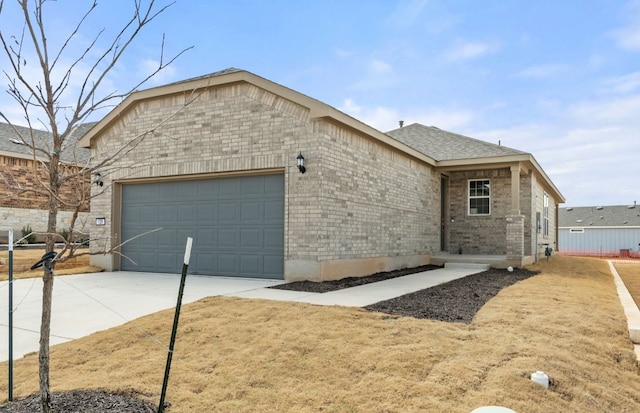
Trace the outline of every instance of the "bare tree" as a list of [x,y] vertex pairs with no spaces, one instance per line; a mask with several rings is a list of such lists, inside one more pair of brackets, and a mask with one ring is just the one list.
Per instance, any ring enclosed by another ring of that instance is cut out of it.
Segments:
[[[34,191],[46,197],[48,209],[46,233],[46,253],[53,252],[57,235],[57,218],[61,207],[73,211],[65,247],[43,269],[43,296],[39,354],[39,381],[42,412],[49,413],[51,409],[49,370],[49,344],[54,264],[76,255],[73,239],[79,211],[89,202],[92,172],[113,164],[116,158],[128,152],[144,138],[145,134],[134,137],[118,153],[97,163],[73,157],[73,147],[78,143],[73,135],[77,127],[91,119],[92,115],[116,104],[167,66],[188,49],[184,49],[169,59],[164,59],[164,35],[161,42],[159,64],[147,76],[123,91],[104,91],[106,80],[141,32],[173,3],[159,4],[154,0],[131,0],[131,16],[110,39],[104,39],[105,29],[99,30],[89,42],[78,48],[79,39],[89,25],[90,18],[98,12],[98,1],[85,2],[87,9],[67,33],[51,32],[47,17],[52,8],[78,7],[77,3],[42,0],[15,0],[10,4],[5,0],[0,0],[0,17],[10,17],[23,23],[19,33],[8,33],[6,27],[0,27],[0,42],[8,65],[2,70],[8,82],[7,91],[21,109],[27,127],[26,132],[14,126],[16,139],[30,149],[32,160],[32,177],[38,182],[35,187],[23,188],[5,176],[5,181],[18,191]],[[10,125],[14,124],[8,115],[0,110],[0,118]],[[43,141],[37,133],[40,128],[46,130],[48,138]],[[61,159],[62,151],[72,151],[71,159]]]

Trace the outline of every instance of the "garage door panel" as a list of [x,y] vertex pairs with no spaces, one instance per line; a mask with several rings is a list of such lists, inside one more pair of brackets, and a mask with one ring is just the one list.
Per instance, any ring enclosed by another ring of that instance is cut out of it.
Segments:
[[160,222],[167,223],[174,222],[177,217],[177,210],[175,205],[158,205],[157,208],[158,218],[156,219]]
[[239,219],[238,209],[240,204],[236,202],[223,202],[218,205],[218,222],[219,222],[231,225],[235,225]]
[[176,193],[178,198],[183,199],[188,199],[193,197],[197,194],[198,190],[198,185],[197,181],[183,181],[176,184]]
[[266,222],[270,222],[278,224],[282,222],[282,214],[284,209],[284,205],[282,201],[265,201],[263,205],[264,207],[264,213],[263,218]]
[[228,254],[223,253],[219,253],[217,259],[218,257],[218,266],[220,273],[224,275],[237,272],[237,267],[236,262],[237,258],[237,254],[230,253]]
[[218,245],[217,240],[217,230],[210,228],[197,228],[195,234],[194,241],[195,245],[205,245],[211,247],[209,248],[214,248]]
[[260,255],[252,254],[253,255],[241,254],[240,257],[240,270],[241,272],[251,276],[254,276],[261,273],[261,265],[262,258]]
[[138,212],[138,222],[141,224],[154,222],[163,222],[159,218],[158,207],[154,205],[142,205]]
[[200,222],[213,222],[217,221],[217,207],[208,203],[199,203],[197,206],[196,219]]
[[264,195],[264,180],[245,180],[241,186],[241,193],[243,197],[252,197],[258,195]]
[[240,248],[259,249],[262,247],[262,240],[261,233],[263,232],[256,228],[249,229],[240,229]]
[[270,194],[277,198],[282,198],[277,195],[284,195],[284,187],[282,177],[281,175],[272,175],[267,177],[263,180],[264,184],[264,194]]
[[191,223],[195,223],[197,220],[197,205],[191,204],[182,204],[177,206],[177,220],[180,225]]
[[122,252],[133,258],[139,265],[134,265],[123,259],[121,263],[121,269],[137,271],[180,272],[187,237],[194,237],[194,248],[191,255],[190,273],[199,274],[282,278],[284,262],[284,179],[282,175],[263,176],[235,177],[203,180],[131,184],[122,186],[122,212],[120,233],[123,239],[135,237],[147,231],[162,227],[161,231],[151,233],[135,239],[122,247]]
[[201,180],[197,182],[197,191],[198,199],[207,199],[218,198],[218,188],[220,187],[210,180]]
[[264,263],[262,271],[265,277],[277,278],[281,277],[284,272],[284,266],[282,258],[280,255],[269,255],[267,254],[263,256],[263,263]]
[[158,246],[160,250],[165,248],[170,250],[173,246],[177,244],[176,230],[172,229],[164,229],[159,231],[157,236],[158,240]]
[[178,199],[177,186],[177,182],[167,182],[157,186],[157,198],[162,199]]
[[141,251],[139,254],[127,255],[132,260],[137,263],[137,267],[138,266],[146,271],[155,269],[157,265],[157,254],[152,251]]
[[179,272],[183,259],[174,252],[163,251],[163,253],[159,253],[157,257],[157,264],[158,272]]
[[236,248],[239,246],[238,243],[237,229],[233,228],[220,228],[218,231],[218,248]]
[[215,268],[217,267],[216,263],[215,254],[210,253],[204,252],[198,252],[196,253],[192,263],[189,264],[196,263],[195,268],[189,268],[192,270],[198,271],[197,274],[204,270],[206,275],[206,269]]
[[284,247],[284,230],[281,228],[266,228],[263,232],[264,239],[263,248],[274,249],[279,250]]
[[236,181],[234,182],[231,180],[221,180],[217,182],[218,186],[218,195],[219,199],[236,199],[240,197],[241,191],[241,187],[240,182]]
[[258,201],[251,201],[242,203],[241,208],[241,212],[240,219],[243,223],[252,222],[258,222],[262,221],[262,202]]

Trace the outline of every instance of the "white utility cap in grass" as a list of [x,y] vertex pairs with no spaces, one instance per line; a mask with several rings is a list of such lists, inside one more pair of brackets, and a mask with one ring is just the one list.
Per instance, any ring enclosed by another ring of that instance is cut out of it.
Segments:
[[535,371],[531,376],[531,380],[539,384],[545,388],[549,388],[549,377],[542,371]]
[[470,413],[517,413],[513,410],[505,407],[497,406],[484,406],[475,409]]
[[514,270],[512,266],[509,266],[507,269],[508,272],[513,272],[513,270]]

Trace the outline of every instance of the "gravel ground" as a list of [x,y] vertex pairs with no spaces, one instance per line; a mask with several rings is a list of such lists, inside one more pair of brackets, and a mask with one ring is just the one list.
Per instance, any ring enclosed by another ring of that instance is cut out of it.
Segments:
[[[364,307],[368,310],[387,313],[392,315],[431,319],[440,321],[469,323],[481,307],[504,288],[536,274],[536,272],[516,268],[512,273],[505,270],[491,269],[430,288]],[[155,412],[158,408],[132,394],[116,393],[105,391],[78,391],[52,394],[53,411],[57,413],[104,413],[108,412],[129,413]],[[323,293],[410,274],[440,268],[436,266],[429,265],[419,267],[375,274],[367,277],[351,277],[340,280],[317,283],[306,281],[283,284],[272,288]],[[8,405],[0,407],[0,413],[31,413],[40,411],[38,395],[34,395],[22,400],[15,401]]]

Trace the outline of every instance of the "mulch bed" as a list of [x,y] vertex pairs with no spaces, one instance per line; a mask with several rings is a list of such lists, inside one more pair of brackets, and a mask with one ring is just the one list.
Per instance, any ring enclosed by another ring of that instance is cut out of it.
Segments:
[[[52,393],[52,411],[56,413],[103,413],[107,412],[128,413],[155,413],[158,407],[138,398],[135,394],[119,393],[97,390],[77,390],[68,392]],[[12,402],[0,408],[0,412],[5,413],[26,413],[41,412],[39,393],[23,399]]]
[[475,315],[485,303],[496,295],[504,288],[537,274],[537,272],[524,269],[515,269],[511,272],[503,269],[490,269],[486,271],[470,275],[450,282],[381,302],[365,307],[368,310],[401,316],[405,316],[423,319],[431,319],[439,321],[470,323]]
[[[504,288],[537,274],[537,272],[521,269],[515,269],[511,272],[498,269],[492,269],[475,274],[433,287],[367,306],[367,310],[398,316],[404,316],[448,322],[470,323],[477,312],[487,301],[496,295]],[[157,407],[139,398],[134,394],[116,393],[106,391],[78,390],[69,392],[52,394],[53,411],[57,413],[104,413],[108,412],[135,413],[156,412]],[[334,281],[319,282],[301,281],[276,286],[271,288],[322,293],[384,280],[442,267],[428,265],[419,267],[375,274],[367,277],[352,277]],[[33,395],[0,407],[0,413],[30,413],[40,411],[39,396]]]
[[441,266],[431,265],[425,265],[417,267],[409,268],[386,272],[382,272],[363,277],[350,277],[336,280],[320,282],[306,281],[300,281],[277,285],[268,288],[294,291],[318,293],[323,293],[335,291],[342,289],[358,286],[411,274],[442,268]]

